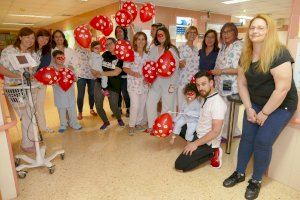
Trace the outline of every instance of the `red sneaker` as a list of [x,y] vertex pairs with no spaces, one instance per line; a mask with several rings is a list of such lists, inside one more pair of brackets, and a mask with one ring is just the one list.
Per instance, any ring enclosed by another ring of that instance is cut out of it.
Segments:
[[213,168],[220,168],[222,165],[222,148],[218,148],[214,150],[214,154],[212,158],[211,159],[211,163],[210,163]]

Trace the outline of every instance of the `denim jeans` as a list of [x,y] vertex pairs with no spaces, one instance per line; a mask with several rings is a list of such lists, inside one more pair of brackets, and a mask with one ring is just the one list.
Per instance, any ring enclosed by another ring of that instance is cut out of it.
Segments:
[[[247,120],[246,112],[244,112],[243,125],[241,141],[240,141],[238,153],[237,171],[240,173],[245,173],[246,168],[252,154],[254,155],[254,162],[253,173],[252,177],[254,180],[261,181],[263,175],[267,169],[270,163],[272,154],[272,146],[279,135],[283,129],[287,124],[293,115],[294,111],[287,110],[287,108],[284,109],[278,108],[270,114],[262,126],[260,126],[256,123],[252,123]],[[254,104],[252,106],[256,113],[260,112],[262,108]]]
[[80,112],[81,113],[83,109],[83,105],[85,93],[86,84],[88,88],[89,102],[90,109],[93,109],[94,105],[94,88],[95,80],[91,79],[87,79],[78,77],[77,84],[77,89],[78,93],[77,96],[77,100],[78,112]]

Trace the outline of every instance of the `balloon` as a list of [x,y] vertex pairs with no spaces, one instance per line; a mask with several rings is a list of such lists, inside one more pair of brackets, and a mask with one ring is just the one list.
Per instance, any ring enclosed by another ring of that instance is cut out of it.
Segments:
[[38,72],[36,72],[34,76],[36,79],[37,80],[45,85],[52,85],[58,82],[59,77],[59,73],[56,71],[54,67],[43,67],[45,68],[41,68]]
[[85,25],[80,25],[82,26],[78,26],[74,31],[74,36],[77,43],[84,48],[88,48],[90,44],[92,39],[92,35],[90,31],[89,31]]
[[118,40],[115,46],[115,53],[118,59],[122,60],[126,62],[133,62],[134,60],[134,51],[133,51],[131,46],[129,42],[125,40]]
[[142,69],[142,73],[144,77],[144,80],[149,83],[150,83],[150,84],[154,82],[157,77],[157,72],[156,63],[152,61],[147,61],[143,67]]
[[155,10],[153,4],[149,3],[145,3],[147,4],[143,4],[140,10],[140,18],[142,22],[146,22],[149,21],[153,18],[155,14]]
[[106,50],[106,37],[102,37],[102,39],[101,37],[99,41],[101,48],[101,52],[107,51]]
[[109,36],[112,33],[113,29],[113,24],[112,22],[108,17],[100,15],[95,16],[92,20],[91,20],[89,24],[95,29],[101,31],[105,36]]
[[168,77],[172,74],[173,74],[176,69],[175,62],[175,60],[172,54],[168,49],[167,51],[165,51],[163,55],[158,59],[157,64],[157,71],[158,75],[162,76],[163,77]]
[[135,4],[131,1],[127,1],[123,4],[122,9],[128,10],[127,11],[131,14],[132,18],[132,21],[134,21],[137,15],[137,8],[136,4]]
[[173,129],[173,121],[171,115],[169,113],[166,113],[162,114],[156,118],[153,126],[153,130],[154,136],[161,137],[166,137],[170,135],[172,133]]
[[115,19],[117,24],[123,27],[125,27],[129,26],[132,22],[133,21],[132,18],[131,14],[126,10],[124,9],[119,10],[116,14],[115,17]]
[[4,77],[3,74],[0,74],[0,79],[2,79],[3,81]]
[[59,70],[59,78],[58,83],[62,90],[67,91],[72,85],[75,81],[75,76],[71,69],[66,68],[62,68],[60,69]]
[[190,81],[191,82],[189,83],[196,84],[196,80],[194,76],[193,76]]

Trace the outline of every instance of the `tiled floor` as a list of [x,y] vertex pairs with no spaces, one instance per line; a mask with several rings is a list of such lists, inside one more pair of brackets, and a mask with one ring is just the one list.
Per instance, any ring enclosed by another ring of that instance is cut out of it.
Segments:
[[[244,192],[247,185],[246,181],[230,189],[222,187],[222,181],[233,172],[235,166],[236,148],[239,140],[234,141],[232,154],[223,156],[223,165],[221,169],[212,169],[209,164],[205,164],[189,173],[181,173],[174,170],[174,161],[181,152],[185,144],[183,140],[178,139],[173,146],[168,143],[168,139],[155,138],[141,132],[133,136],[128,136],[126,128],[120,128],[113,119],[110,129],[105,132],[99,132],[100,118],[89,116],[88,108],[86,109],[84,118],[81,123],[85,129],[78,131],[69,130],[63,134],[44,134],[48,154],[57,149],[63,148],[66,152],[65,160],[55,159],[56,171],[51,176],[46,168],[30,170],[25,179],[19,180],[20,194],[17,199],[39,200],[48,199],[58,200],[63,199],[78,200],[93,199],[110,200],[116,199],[141,200],[157,200],[161,199],[174,200],[200,200],[243,199]],[[300,192],[265,177],[259,199],[271,200],[276,199],[300,199]],[[59,124],[57,112],[53,105],[52,90],[48,87],[46,109],[47,121],[50,127],[57,129]],[[15,142],[13,147],[15,152],[19,152],[19,143],[20,134],[15,128],[11,130],[12,137]],[[251,175],[249,171],[247,178]],[[109,117],[112,112],[108,112]]]

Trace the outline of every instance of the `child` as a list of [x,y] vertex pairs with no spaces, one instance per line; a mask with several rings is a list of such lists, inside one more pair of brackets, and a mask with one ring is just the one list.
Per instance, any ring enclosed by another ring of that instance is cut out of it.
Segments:
[[177,134],[179,136],[182,126],[187,125],[187,128],[185,138],[188,142],[192,141],[194,137],[194,133],[196,129],[198,122],[200,113],[200,103],[198,99],[197,100],[197,96],[199,96],[199,93],[195,84],[191,83],[190,83],[185,86],[185,87],[183,92],[187,102],[183,107],[180,113],[175,117],[174,122],[174,126],[172,139],[170,141],[171,144],[173,144]]
[[[68,123],[73,129],[78,130],[82,129],[81,125],[78,123],[77,118],[75,99],[75,89],[74,84],[66,91],[62,90],[59,85],[55,84],[54,86],[53,84],[53,89],[55,105],[57,108],[59,113],[60,123],[60,127],[58,131],[62,133],[67,129]],[[66,67],[64,64],[65,59],[64,52],[63,52],[59,50],[55,50],[52,54],[54,62],[54,66],[57,71],[61,68]],[[69,121],[67,121],[67,116],[66,118],[67,111],[68,113]],[[74,70],[73,67],[69,67],[69,69]]]
[[[89,60],[89,64],[92,69],[101,72],[103,72],[102,65],[103,58],[102,57],[100,54],[101,49],[100,42],[96,41],[93,41],[91,44],[91,55]],[[102,87],[101,91],[104,96],[108,96],[109,94],[108,90],[106,90],[106,89],[108,85],[108,80],[107,76],[101,76],[101,87]]]

